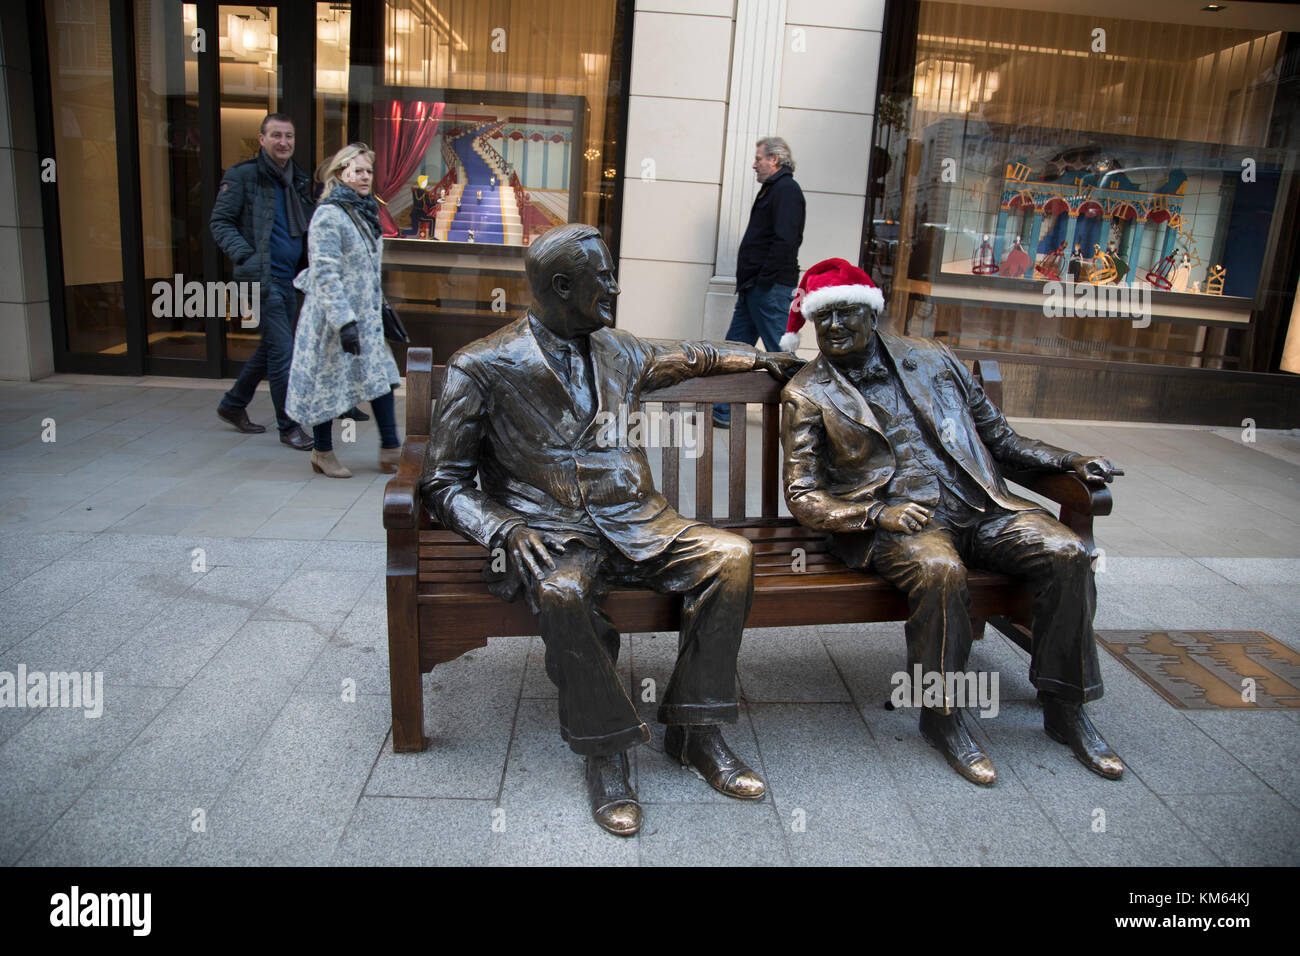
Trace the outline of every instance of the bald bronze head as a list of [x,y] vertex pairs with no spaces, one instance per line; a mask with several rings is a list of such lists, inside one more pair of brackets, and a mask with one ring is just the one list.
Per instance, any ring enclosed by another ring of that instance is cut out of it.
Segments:
[[525,269],[533,295],[532,314],[554,333],[566,339],[588,334],[604,327],[612,327],[614,302],[620,290],[614,275],[612,258],[598,231],[592,226],[577,223],[554,227],[530,245],[525,258]]

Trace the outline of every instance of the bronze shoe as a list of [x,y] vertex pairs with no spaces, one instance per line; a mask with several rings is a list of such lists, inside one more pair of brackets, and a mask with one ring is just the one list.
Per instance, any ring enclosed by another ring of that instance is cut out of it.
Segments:
[[1120,779],[1124,771],[1124,764],[1098,732],[1080,703],[1071,702],[1052,696],[1043,696],[1044,729],[1050,738],[1070,747],[1078,760],[1095,773],[1109,779]]
[[591,756],[586,758],[585,773],[588,792],[593,817],[598,825],[608,832],[618,836],[632,836],[638,832],[642,823],[642,810],[628,781],[628,763],[626,752],[611,756]]
[[765,794],[765,784],[761,777],[731,751],[716,725],[669,725],[665,733],[664,744],[665,753],[697,771],[711,787],[727,796],[744,800],[761,800]]
[[927,707],[920,712],[920,730],[925,740],[940,751],[950,766],[966,779],[979,786],[992,786],[996,781],[996,771],[990,759],[973,739],[964,725],[959,709],[947,715]]

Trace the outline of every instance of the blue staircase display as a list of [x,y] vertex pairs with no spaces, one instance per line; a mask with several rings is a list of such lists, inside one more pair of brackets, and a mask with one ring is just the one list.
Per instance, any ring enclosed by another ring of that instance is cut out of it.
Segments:
[[451,146],[464,167],[466,182],[458,208],[447,232],[447,241],[469,241],[469,231],[473,229],[475,243],[505,244],[499,176],[496,187],[492,185],[491,179],[496,173],[473,148],[472,143],[482,129],[465,133],[451,142]]

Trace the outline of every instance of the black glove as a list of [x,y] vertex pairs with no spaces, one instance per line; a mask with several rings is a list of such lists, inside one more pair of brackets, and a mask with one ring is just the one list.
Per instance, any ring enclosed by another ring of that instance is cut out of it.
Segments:
[[341,346],[344,352],[354,356],[359,356],[360,352],[360,344],[357,323],[353,321],[346,324],[340,328],[339,333]]

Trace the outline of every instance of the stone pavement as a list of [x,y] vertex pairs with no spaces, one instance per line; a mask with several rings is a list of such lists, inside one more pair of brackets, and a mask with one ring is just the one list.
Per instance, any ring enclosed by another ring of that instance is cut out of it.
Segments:
[[[757,805],[729,801],[665,758],[651,703],[642,705],[657,734],[631,761],[647,820],[639,838],[620,841],[590,823],[577,759],[559,739],[540,639],[501,639],[425,676],[427,752],[394,755],[389,730],[381,490],[373,422],[337,451],[356,476],[344,482],[312,474],[306,454],[280,446],[274,435],[242,436],[214,416],[221,383],[58,376],[37,384],[0,384],[0,671],[103,671],[103,716],[89,719],[78,709],[0,708],[0,864],[764,864],[1300,864],[1300,711],[1177,711],[1102,650],[1106,696],[1089,711],[1130,768],[1118,784],[1093,776],[1042,732],[1023,652],[994,632],[975,646],[971,668],[1000,671],[1002,708],[995,720],[969,719],[1001,773],[996,787],[982,791],[959,779],[917,735],[914,714],[882,709],[904,657],[902,624],[749,631],[741,655],[742,718],[728,739],[769,781],[770,797]],[[1236,430],[1020,421],[1023,433],[1115,459],[1128,473],[1116,485],[1116,516],[1100,520],[1099,628],[1261,629],[1300,649],[1300,437],[1262,431],[1251,445]],[[647,676],[664,686],[675,655],[675,634],[625,636],[620,668],[638,691]],[[255,421],[273,421],[265,391],[249,409]],[[40,440],[52,418],[55,442]]]

